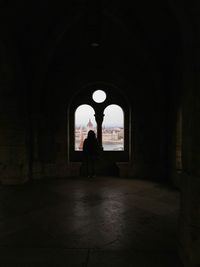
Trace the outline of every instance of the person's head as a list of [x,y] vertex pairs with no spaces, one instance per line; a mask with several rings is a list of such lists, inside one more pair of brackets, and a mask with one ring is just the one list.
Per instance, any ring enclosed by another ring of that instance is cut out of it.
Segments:
[[95,139],[96,137],[96,135],[94,131],[93,130],[89,130],[88,132],[88,136],[86,136],[90,139]]

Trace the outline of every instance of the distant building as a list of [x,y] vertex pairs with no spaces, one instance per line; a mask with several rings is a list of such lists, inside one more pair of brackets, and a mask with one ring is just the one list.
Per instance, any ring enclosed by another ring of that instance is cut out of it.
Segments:
[[[119,150],[123,150],[124,138],[124,128],[119,127],[115,127],[109,126],[111,127],[105,127],[105,125],[103,125],[102,130],[102,142],[105,149],[106,150],[112,150],[114,151]],[[89,130],[93,130],[96,131],[96,129],[93,124],[91,120],[92,119],[88,119],[88,123],[84,126],[83,125],[76,128],[75,133],[75,149],[81,151],[83,150],[83,143],[85,139],[87,136]]]
[[94,129],[93,125],[91,121],[91,119],[89,119],[89,121],[87,125],[88,132],[90,130],[92,130]]
[[82,150],[83,148],[84,137],[82,127],[80,129],[80,139],[79,150]]

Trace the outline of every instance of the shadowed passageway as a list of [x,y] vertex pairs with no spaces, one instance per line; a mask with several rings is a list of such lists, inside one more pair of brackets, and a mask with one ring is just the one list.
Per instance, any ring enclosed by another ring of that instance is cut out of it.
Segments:
[[172,188],[151,181],[126,179],[110,177],[98,177],[93,180],[86,178],[35,181],[19,186],[0,187],[0,247],[1,251],[0,266],[103,266],[133,266],[138,267],[149,266],[176,267],[181,266],[177,254],[177,227],[179,211],[179,192]]
[[[38,1],[30,0],[6,1],[1,1],[0,14],[1,25],[0,46],[0,256],[0,267],[63,266],[156,267],[180,267],[178,256],[185,267],[200,267],[200,93],[200,1],[180,0],[146,1],[98,0]],[[89,130],[94,130],[101,149],[91,162],[84,155],[83,144]],[[86,176],[93,176],[93,172],[87,173],[89,161],[95,168],[95,181],[88,180]]]

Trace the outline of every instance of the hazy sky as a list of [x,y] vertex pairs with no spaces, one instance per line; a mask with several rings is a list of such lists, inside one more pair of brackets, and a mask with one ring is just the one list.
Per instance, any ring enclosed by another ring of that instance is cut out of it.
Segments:
[[[115,105],[111,105],[105,109],[104,112],[104,117],[103,126],[107,127],[112,126],[122,127],[123,125],[123,112],[121,108],[119,106]],[[90,118],[94,126],[96,125],[94,114],[94,111],[92,107],[88,105],[82,105],[76,110],[75,117],[76,126],[81,126],[79,125],[86,126]]]

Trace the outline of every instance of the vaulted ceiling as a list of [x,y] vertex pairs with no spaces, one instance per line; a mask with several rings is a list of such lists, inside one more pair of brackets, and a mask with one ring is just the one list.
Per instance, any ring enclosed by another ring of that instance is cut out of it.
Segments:
[[93,68],[100,69],[105,69],[116,68],[116,71],[128,79],[138,80],[137,85],[141,80],[141,72],[150,73],[149,76],[157,75],[165,87],[173,79],[177,70],[182,67],[183,41],[184,22],[192,23],[192,19],[190,15],[191,9],[189,4],[178,1],[130,1],[114,0],[110,1],[102,0],[93,0],[61,1],[51,2],[46,0],[40,1],[24,1],[20,0],[15,3],[8,1],[2,2],[1,15],[1,29],[2,33],[1,38],[2,42],[11,49],[17,52],[19,60],[24,72],[28,84],[32,83],[36,76],[46,77],[48,72],[53,68],[61,69],[68,67],[73,73],[73,69],[80,72],[84,70]]

